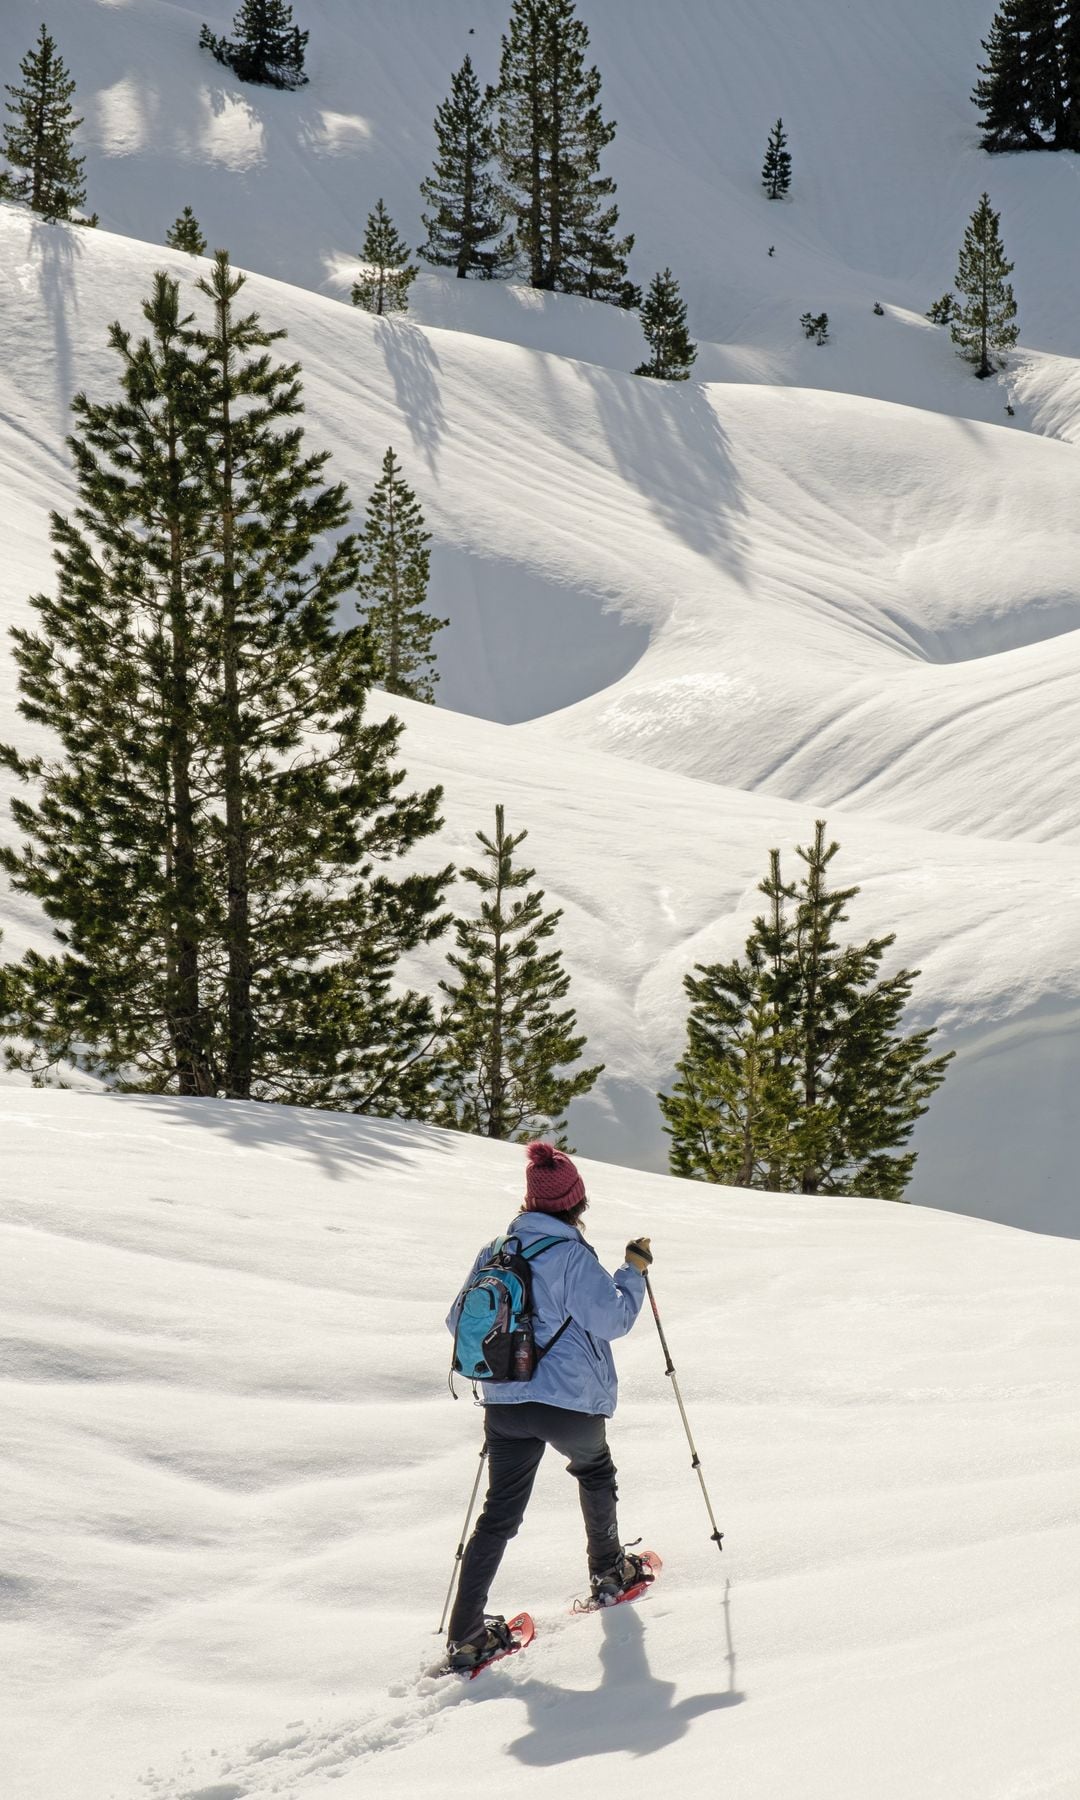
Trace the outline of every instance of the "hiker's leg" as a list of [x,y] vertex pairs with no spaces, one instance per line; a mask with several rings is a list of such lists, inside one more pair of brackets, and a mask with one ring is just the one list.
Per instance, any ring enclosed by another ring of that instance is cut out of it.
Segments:
[[546,1438],[559,1453],[566,1456],[568,1470],[578,1481],[580,1503],[586,1529],[590,1575],[606,1572],[617,1562],[621,1545],[618,1531],[616,1471],[606,1440],[606,1419],[602,1416],[573,1413],[554,1408],[544,1408],[546,1414],[558,1415],[546,1423]]
[[520,1527],[545,1447],[545,1440],[530,1433],[526,1415],[533,1410],[530,1402],[488,1405],[485,1414],[489,1483],[484,1506],[463,1557],[457,1593],[448,1628],[448,1641],[456,1644],[481,1637],[488,1594],[506,1546]]

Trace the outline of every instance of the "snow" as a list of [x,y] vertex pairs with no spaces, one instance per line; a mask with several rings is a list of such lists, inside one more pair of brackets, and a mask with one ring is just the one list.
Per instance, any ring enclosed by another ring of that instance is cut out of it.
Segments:
[[507,1222],[521,1189],[522,1151],[425,1129],[244,1105],[6,1091],[0,1115],[5,1156],[0,1261],[5,1332],[0,1510],[7,1532],[3,1677],[5,1790],[21,1800],[183,1800],[448,1795],[469,1783],[546,1793],[556,1770],[586,1780],[595,1800],[651,1790],[729,1792],[747,1800],[980,1795],[980,1800],[1075,1795],[1080,1752],[1074,1669],[1080,1586],[1075,1395],[1080,1373],[1080,1245],[888,1202],[752,1196],[586,1162],[590,1233],[610,1267],[631,1234],[653,1232],[655,1289],[726,1546],[717,1558],[648,1312],[619,1350],[622,1400],[612,1428],[624,1532],[656,1544],[666,1568],[648,1600],[599,1619],[569,1615],[585,1576],[577,1504],[558,1459],[547,1458],[522,1535],[509,1547],[493,1603],[535,1613],[536,1644],[471,1685],[423,1679],[480,1446],[478,1415],[446,1394],[443,1312],[477,1245]]
[[[521,1151],[432,1130],[278,1109],[0,1086],[0,1717],[0,1786],[16,1800],[315,1800],[549,1790],[562,1773],[602,1800],[657,1791],[765,1800],[1076,1800],[1080,1787],[1075,1667],[1080,1611],[1077,1089],[1080,1079],[1080,605],[1076,467],[1080,398],[1075,156],[984,156],[968,95],[991,0],[840,6],[837,0],[581,0],[617,133],[609,158],[639,281],[670,263],[686,296],[700,356],[685,388],[633,379],[644,346],[635,317],[575,299],[421,274],[406,319],[375,321],[346,305],[365,217],[379,195],[413,244],[436,107],[465,52],[492,79],[508,0],[301,0],[312,82],[291,95],[244,87],[196,46],[200,22],[226,29],[232,0],[51,0],[46,18],[75,77],[96,233],[43,225],[0,205],[0,628],[29,620],[28,595],[52,583],[47,515],[74,503],[65,439],[72,393],[109,389],[108,322],[135,324],[154,269],[201,272],[159,241],[184,204],[251,275],[247,296],[303,365],[310,432],[361,509],[392,441],[433,530],[433,606],[445,614],[439,708],[401,705],[410,782],[444,784],[446,825],[430,859],[466,863],[500,800],[557,906],[576,1008],[604,1077],[571,1117],[593,1205],[588,1227],[609,1267],[630,1235],[653,1233],[656,1287],[727,1548],[717,1559],[648,1316],[619,1351],[623,1403],[613,1428],[624,1528],[664,1554],[661,1583],[638,1608],[573,1619],[584,1576],[575,1497],[550,1457],[493,1599],[536,1614],[536,1645],[466,1687],[424,1678],[479,1446],[477,1414],[446,1396],[443,1312],[477,1245],[506,1224],[521,1191]],[[843,845],[842,878],[861,884],[852,933],[897,932],[896,957],[921,970],[911,1016],[958,1054],[917,1138],[916,1205],[752,1195],[669,1180],[656,1100],[683,1045],[683,974],[742,946],[772,844],[789,864],[821,815]],[[923,313],[951,283],[964,222],[987,187],[1014,263],[1022,342],[1003,375],[979,384]],[[791,199],[769,205],[757,182],[767,131],[780,112],[795,156]],[[1,79],[10,81],[43,16],[37,0],[5,0]],[[39,911],[0,885],[4,956],[49,942]],[[40,742],[17,714],[14,664],[0,652],[0,738]],[[805,310],[829,312],[832,342],[819,349],[798,328]],[[430,984],[444,971],[434,949],[410,973]]]

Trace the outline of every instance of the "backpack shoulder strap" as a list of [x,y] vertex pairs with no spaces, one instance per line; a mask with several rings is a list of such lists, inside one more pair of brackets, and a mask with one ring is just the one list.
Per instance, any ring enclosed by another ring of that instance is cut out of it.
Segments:
[[555,1246],[560,1243],[572,1241],[559,1236],[549,1236],[521,1250],[521,1254],[526,1261],[530,1261],[542,1252]]

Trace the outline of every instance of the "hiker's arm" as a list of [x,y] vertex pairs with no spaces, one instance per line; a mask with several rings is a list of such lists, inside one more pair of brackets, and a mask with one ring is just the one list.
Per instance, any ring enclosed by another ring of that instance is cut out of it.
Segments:
[[572,1253],[567,1271],[566,1310],[579,1326],[596,1337],[610,1341],[626,1335],[635,1322],[645,1297],[644,1275],[625,1262],[612,1277],[586,1249],[578,1249]]

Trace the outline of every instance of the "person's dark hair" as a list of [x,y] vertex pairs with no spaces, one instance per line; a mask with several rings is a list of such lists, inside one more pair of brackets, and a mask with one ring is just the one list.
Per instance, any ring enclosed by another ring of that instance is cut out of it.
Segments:
[[574,1227],[578,1227],[580,1220],[588,1207],[589,1202],[586,1197],[568,1209],[564,1209],[556,1214],[551,1215],[564,1219]]

